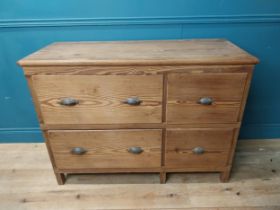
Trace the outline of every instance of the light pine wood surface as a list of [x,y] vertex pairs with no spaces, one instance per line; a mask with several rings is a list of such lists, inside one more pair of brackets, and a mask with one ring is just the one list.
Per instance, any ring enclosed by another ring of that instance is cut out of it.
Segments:
[[[224,182],[229,180],[232,160],[240,126],[254,64],[258,63],[258,59],[238,47],[229,41],[221,39],[203,39],[198,40],[175,40],[108,42],[65,42],[52,44],[34,53],[18,62],[23,68],[29,83],[41,126],[44,131],[46,141],[53,167],[58,183],[63,185],[65,178],[63,173],[159,172],[161,183],[165,183],[166,173],[173,172],[220,172],[220,179]],[[112,132],[96,132],[90,129],[143,129],[136,139],[131,135],[119,135]],[[153,139],[134,146],[144,147],[144,152],[132,158],[127,152],[127,147],[149,138]],[[89,151],[82,155],[72,154],[73,146],[78,149]],[[158,129],[158,135],[144,134],[148,129]],[[226,132],[216,128],[217,123],[227,125]],[[191,125],[190,129],[180,132],[174,131],[183,127],[187,127],[187,123]],[[205,150],[204,154],[194,154],[194,149]],[[204,129],[207,123],[209,132]],[[78,129],[87,129],[79,133]],[[185,136],[189,137],[186,142]]]
[[271,140],[261,141],[252,140],[248,141],[239,141],[230,183],[220,183],[218,175],[214,173],[204,174],[170,174],[165,185],[159,184],[158,174],[114,174],[69,175],[65,185],[57,185],[45,145],[41,143],[19,144],[0,144],[0,210],[65,210],[122,209],[139,209],[194,210],[280,210],[280,140]]
[[[236,130],[232,128],[220,129],[211,128],[201,129],[167,129],[166,139],[165,166],[172,168],[180,167],[182,168],[187,166],[190,167],[203,167],[212,166],[213,168],[218,167],[222,167],[227,165],[227,161],[228,153],[230,149],[232,143],[234,130]],[[204,150],[203,154],[195,154],[192,149],[199,147]]]
[[201,40],[197,39],[195,40],[187,40],[135,41],[100,42],[73,42],[55,43],[40,50],[23,59],[18,62],[21,66],[27,66],[60,65],[144,65],[154,65],[183,64],[234,64],[254,64],[258,63],[258,59],[226,40],[220,39],[205,39]]
[[[79,75],[37,75],[32,77],[34,89],[37,95],[43,118],[44,124],[106,124],[139,123],[161,123],[162,117],[162,76],[158,75],[142,76],[131,75],[127,76],[123,76],[109,75],[105,76]],[[77,105],[69,107],[61,105],[60,102],[63,98],[70,98],[80,101]],[[132,106],[124,103],[124,101],[132,97],[137,97],[141,100],[141,104],[137,106]]]
[[[176,73],[172,74],[168,74],[167,108],[167,123],[220,123],[237,122],[239,112],[244,89],[246,81],[247,73],[205,73],[201,74],[195,73],[191,74],[181,73]],[[199,99],[203,97],[210,97],[213,101],[211,107],[198,104]]]
[[37,75],[53,75],[51,74],[60,75],[149,75],[153,74],[176,73],[220,73],[222,72],[227,73],[232,73],[234,72],[239,73],[243,73],[252,69],[253,65],[194,65],[170,65],[166,66],[160,65],[156,66],[156,65],[151,66],[147,65],[141,66],[136,65],[130,66],[72,66],[39,66],[24,66],[24,73],[26,76]]
[[[60,169],[74,169],[99,168],[103,169],[110,168],[149,168],[156,167],[160,168],[161,164],[161,145],[162,131],[159,129],[154,129],[136,130],[130,129],[128,130],[87,130],[83,131],[79,130],[54,130],[48,131],[49,142],[53,152],[56,167]],[[76,147],[80,147],[86,150],[85,154],[79,155],[74,155],[70,153],[71,149]],[[144,151],[139,154],[134,154],[128,151],[132,147],[139,147]]]

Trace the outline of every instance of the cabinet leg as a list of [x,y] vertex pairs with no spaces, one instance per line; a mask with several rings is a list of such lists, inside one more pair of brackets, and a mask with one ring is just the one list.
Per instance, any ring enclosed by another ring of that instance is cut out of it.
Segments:
[[60,185],[63,185],[65,182],[65,178],[66,180],[64,173],[55,173],[56,179],[57,179],[57,183]]
[[161,184],[165,184],[166,182],[166,172],[160,172],[160,182]]
[[220,181],[223,182],[228,182],[230,177],[230,170],[226,170],[228,171],[224,171],[220,173]]

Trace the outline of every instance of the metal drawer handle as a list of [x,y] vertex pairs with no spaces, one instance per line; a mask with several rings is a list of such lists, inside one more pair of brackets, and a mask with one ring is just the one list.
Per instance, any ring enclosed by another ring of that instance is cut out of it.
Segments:
[[212,105],[213,101],[214,100],[210,97],[203,97],[199,99],[198,103],[204,105]]
[[87,150],[81,147],[76,147],[72,149],[71,152],[72,154],[77,155],[82,155],[86,153],[87,151]]
[[129,105],[139,105],[143,102],[137,97],[129,97],[131,98],[127,98],[127,99],[122,102]]
[[128,153],[129,152],[133,154],[139,154],[143,152],[144,150],[140,147],[131,147],[128,149]]
[[74,106],[78,104],[79,104],[79,100],[72,98],[64,98],[60,100],[59,104],[66,106]]
[[195,154],[200,155],[204,153],[205,152],[204,148],[200,147],[196,147],[191,151]]

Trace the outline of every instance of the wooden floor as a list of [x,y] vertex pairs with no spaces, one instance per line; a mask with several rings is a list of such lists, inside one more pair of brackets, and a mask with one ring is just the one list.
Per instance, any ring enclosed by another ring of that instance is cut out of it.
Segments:
[[236,158],[230,183],[219,183],[218,174],[169,174],[167,184],[159,184],[158,174],[110,175],[71,175],[65,185],[61,186],[57,185],[44,144],[0,144],[0,210],[53,210],[68,210],[79,209],[83,210],[104,209],[164,209],[181,210],[185,209],[194,210],[250,210],[254,209],[271,210],[280,210],[280,140],[269,140],[265,141],[239,141]]

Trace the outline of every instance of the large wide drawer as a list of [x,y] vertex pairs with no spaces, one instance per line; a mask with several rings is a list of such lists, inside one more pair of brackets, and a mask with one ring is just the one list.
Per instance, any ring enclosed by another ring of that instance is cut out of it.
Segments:
[[162,123],[162,91],[163,79],[161,75],[151,75],[147,76],[137,75],[59,75],[36,75],[32,77],[33,85],[42,116],[44,124],[105,124],[138,123]]
[[223,167],[227,165],[228,158],[230,149],[234,138],[234,128],[193,128],[191,129],[167,129],[166,138],[166,143],[165,166],[168,168],[194,168]]
[[172,124],[187,123],[234,123],[238,121],[244,88],[246,83],[247,73],[195,73],[191,74],[183,73],[174,73],[168,75],[167,107],[167,122]]
[[48,140],[54,158],[55,166],[59,169],[92,169],[97,168],[101,169],[114,168],[152,168],[161,166],[161,153],[162,131],[159,129],[145,129],[143,130],[90,130],[80,131],[76,130],[68,131],[60,131],[58,130],[48,131]]

